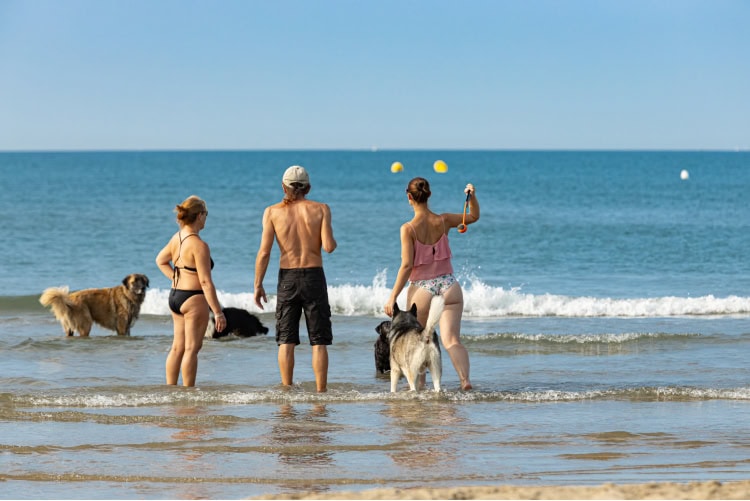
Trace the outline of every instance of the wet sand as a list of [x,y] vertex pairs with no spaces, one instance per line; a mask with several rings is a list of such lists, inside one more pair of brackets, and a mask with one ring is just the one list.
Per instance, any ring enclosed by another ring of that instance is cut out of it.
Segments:
[[713,481],[684,483],[658,482],[639,484],[604,484],[597,486],[513,486],[509,485],[445,488],[419,488],[397,489],[389,488],[329,493],[300,493],[285,495],[262,496],[254,499],[350,499],[354,500],[371,499],[517,499],[558,499],[562,500],[579,499],[683,499],[687,500],[708,499],[750,499],[750,480],[734,482],[721,482]]

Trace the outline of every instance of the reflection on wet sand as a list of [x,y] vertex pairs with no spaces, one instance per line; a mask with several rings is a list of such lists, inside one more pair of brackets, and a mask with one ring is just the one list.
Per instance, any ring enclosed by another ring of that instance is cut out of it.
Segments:
[[466,420],[458,415],[456,406],[450,405],[435,401],[402,401],[388,401],[382,413],[390,419],[391,426],[402,428],[401,441],[402,447],[388,454],[396,464],[411,468],[433,467],[456,459],[456,448],[444,442],[449,442],[455,436],[450,431],[451,425],[459,426]]
[[329,415],[325,404],[294,405],[286,403],[279,406],[279,410],[274,416],[274,421],[271,428],[270,441],[277,451],[280,462],[291,465],[329,465],[333,462],[332,453],[328,450],[327,446],[331,441],[328,435],[332,425],[324,420]]
[[[268,440],[278,456],[282,471],[286,470],[295,471],[287,467],[297,467],[304,466],[306,471],[321,469],[328,470],[335,463],[333,453],[330,449],[331,438],[329,434],[338,429],[325,419],[329,417],[329,412],[325,404],[319,403],[293,405],[285,402],[273,416],[273,422]],[[302,488],[314,491],[326,491],[328,488],[312,481],[309,485],[297,485],[297,488]],[[318,477],[313,471],[312,478]]]
[[[207,415],[207,413],[202,407],[176,407],[170,412],[179,418],[176,425],[181,429],[170,436],[175,440],[196,441],[202,440],[212,435],[211,430],[207,429],[205,425],[199,417]],[[202,455],[198,451],[196,459]]]
[[[213,434],[212,430],[207,425],[205,417],[210,414],[203,408],[195,406],[187,407],[179,406],[169,410],[174,417],[175,421],[172,425],[180,430],[170,435],[174,441],[185,442],[175,456],[181,461],[173,466],[189,476],[202,477],[216,466],[211,462],[200,461],[204,455],[201,448],[201,442],[209,439]],[[207,499],[211,496],[209,491],[198,484],[186,483],[177,490],[177,498],[184,499]]]

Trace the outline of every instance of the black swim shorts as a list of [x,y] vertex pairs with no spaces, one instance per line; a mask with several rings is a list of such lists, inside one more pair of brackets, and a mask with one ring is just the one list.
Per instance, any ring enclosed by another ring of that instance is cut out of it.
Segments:
[[309,340],[311,345],[332,345],[331,309],[329,305],[326,280],[323,268],[301,268],[299,269],[279,269],[278,281],[276,313],[276,340],[278,345],[285,344],[300,345],[299,326],[301,315],[304,310]]

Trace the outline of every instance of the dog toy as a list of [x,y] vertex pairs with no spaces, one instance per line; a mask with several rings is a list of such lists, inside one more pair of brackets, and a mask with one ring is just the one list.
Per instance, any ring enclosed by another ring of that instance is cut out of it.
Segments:
[[467,193],[463,209],[463,214],[462,223],[457,226],[457,231],[460,233],[465,233],[467,230],[467,226],[465,223],[465,218],[469,204],[470,197],[472,192],[468,192],[470,193]]

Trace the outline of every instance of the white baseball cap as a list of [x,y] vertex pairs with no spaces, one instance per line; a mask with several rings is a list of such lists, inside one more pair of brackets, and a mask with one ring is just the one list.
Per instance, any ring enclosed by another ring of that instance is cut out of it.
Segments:
[[288,187],[292,187],[293,183],[298,183],[306,186],[310,184],[309,180],[309,176],[307,172],[302,166],[295,165],[288,168],[285,172],[282,179],[283,184]]

